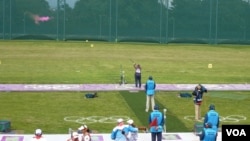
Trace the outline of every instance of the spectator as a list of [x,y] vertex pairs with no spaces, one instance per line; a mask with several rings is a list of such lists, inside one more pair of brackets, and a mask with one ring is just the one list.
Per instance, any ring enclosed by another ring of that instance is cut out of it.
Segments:
[[82,140],[80,141],[91,141],[90,129],[89,128],[85,128],[83,132]]
[[200,141],[216,141],[217,133],[213,128],[212,130],[212,125],[209,121],[208,123],[205,123],[205,127],[202,131],[201,135],[199,135],[200,139]]
[[151,141],[162,141],[162,135],[164,123],[164,119],[163,112],[162,114],[159,110],[159,106],[157,105],[154,106],[154,111],[150,113],[149,120],[150,127],[151,137]]
[[138,64],[134,63],[135,72],[134,76],[135,80],[135,87],[137,87],[141,88],[141,68],[140,64]]
[[30,140],[33,141],[47,141],[43,136],[42,130],[40,129],[36,129],[35,132],[35,136]]
[[[83,125],[79,127],[78,130],[78,134],[79,134],[78,138],[80,141],[87,141],[89,139],[91,139],[91,137],[89,133],[89,130],[87,125]],[[86,135],[86,140],[83,139],[85,139],[85,138]]]
[[192,94],[194,97],[193,101],[194,99],[195,114],[195,120],[197,121],[201,121],[201,107],[203,96],[204,91],[206,94],[207,90],[203,85],[199,84],[195,87],[195,89],[192,93]]
[[114,127],[111,133],[111,139],[117,141],[127,141],[126,134],[127,136],[127,133],[125,129],[126,127],[124,124],[123,118],[122,120],[121,118],[117,120],[117,124],[116,127]]
[[137,141],[138,137],[138,131],[139,131],[135,124],[134,125],[134,121],[130,119],[130,120],[127,121],[128,125],[127,129],[126,127],[128,135],[127,136],[128,141]]
[[153,109],[155,105],[155,98],[154,100],[155,92],[156,84],[152,77],[153,76],[149,76],[149,77],[145,85],[146,97],[146,107],[145,111],[148,112],[150,105],[150,101],[151,103],[151,107],[153,112],[154,109]]
[[79,138],[78,133],[77,132],[73,132],[71,136],[72,137],[67,140],[68,141],[80,141]]

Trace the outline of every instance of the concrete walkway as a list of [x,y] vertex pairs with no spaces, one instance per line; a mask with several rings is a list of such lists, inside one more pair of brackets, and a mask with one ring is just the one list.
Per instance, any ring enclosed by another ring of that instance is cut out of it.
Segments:
[[[115,91],[113,90],[120,91],[120,90],[137,91],[144,90],[142,86],[142,88],[137,88],[132,84],[125,84],[121,85],[117,84],[0,84],[0,91],[8,91],[6,92],[13,91]],[[250,84],[203,84],[208,90],[209,91],[250,91]],[[195,87],[198,84],[157,84],[156,89],[156,90],[161,91],[192,91]]]

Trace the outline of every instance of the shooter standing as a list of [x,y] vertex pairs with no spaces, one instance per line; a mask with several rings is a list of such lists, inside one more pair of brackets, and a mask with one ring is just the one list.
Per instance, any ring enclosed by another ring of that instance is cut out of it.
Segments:
[[134,63],[135,73],[134,78],[135,76],[135,87],[137,87],[141,88],[141,66],[138,64]]

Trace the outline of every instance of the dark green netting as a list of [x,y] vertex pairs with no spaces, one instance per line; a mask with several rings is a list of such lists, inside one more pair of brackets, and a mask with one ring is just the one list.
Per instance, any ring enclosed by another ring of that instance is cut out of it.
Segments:
[[[138,41],[145,42],[172,43],[201,43],[210,44],[225,43],[250,44],[250,20],[249,16],[250,10],[250,0],[0,0],[0,39],[6,40],[21,39],[67,40],[92,40],[116,42]],[[76,2],[72,5],[72,1]],[[43,20],[39,20],[42,16]]]

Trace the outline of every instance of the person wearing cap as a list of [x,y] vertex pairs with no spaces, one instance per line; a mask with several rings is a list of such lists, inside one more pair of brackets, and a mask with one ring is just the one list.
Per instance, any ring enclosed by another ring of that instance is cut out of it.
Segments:
[[82,140],[80,141],[91,141],[90,129],[86,127],[83,131],[83,133]]
[[145,110],[147,113],[150,107],[150,102],[151,104],[152,111],[155,109],[153,109],[155,105],[155,98],[154,100],[155,92],[156,85],[155,81],[154,81],[152,76],[149,76],[149,77],[145,85],[146,99],[146,108]]
[[134,63],[135,75],[134,73],[135,83],[135,87],[137,87],[141,88],[141,68],[140,64],[138,64]]
[[200,121],[201,119],[201,106],[203,98],[203,94],[204,92],[207,93],[207,90],[203,85],[199,84],[195,87],[195,89],[192,93],[192,94],[194,97],[193,102],[194,100],[195,114],[195,119],[196,121]]
[[138,137],[138,132],[139,130],[134,123],[135,122],[131,119],[127,121],[128,126],[127,126],[125,130],[128,130],[126,132],[128,133],[127,136],[128,141],[137,141]]
[[85,129],[86,125],[81,125],[78,129],[77,134],[78,132],[78,140],[80,140],[81,141],[83,137],[83,133],[84,131],[83,130]]
[[127,141],[127,136],[126,138],[127,133],[126,126],[124,124],[124,120],[120,118],[120,119],[117,120],[117,124],[113,129],[111,133],[111,139],[115,141]]
[[71,135],[71,139],[70,137],[67,141],[80,141],[79,138],[78,133],[77,132],[73,132]]
[[35,132],[35,136],[30,140],[33,141],[47,141],[43,136],[42,130],[40,129],[36,129]]
[[78,133],[84,133],[82,132],[88,128],[87,125],[83,125],[78,128]]
[[217,132],[213,129],[212,128],[212,123],[208,122],[209,123],[205,123],[205,125],[204,129],[203,129],[201,134],[199,135],[200,139],[200,141],[216,141],[217,136]]
[[162,135],[164,123],[164,117],[163,113],[159,111],[159,106],[157,105],[154,106],[154,111],[151,112],[149,116],[149,123],[150,127],[149,131],[151,132],[151,141],[162,141]]
[[217,133],[218,131],[218,130],[220,122],[219,114],[216,110],[215,112],[215,106],[214,104],[210,104],[208,112],[205,114],[204,121],[204,127],[205,125],[205,124],[209,122],[210,123],[212,124],[212,129],[214,129]]
[[78,130],[79,137],[78,137],[80,141],[90,141],[91,139],[90,130],[87,125],[83,125],[79,127]]

